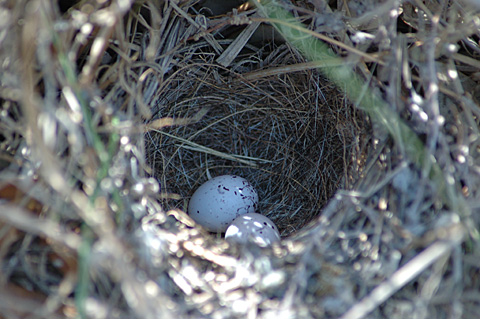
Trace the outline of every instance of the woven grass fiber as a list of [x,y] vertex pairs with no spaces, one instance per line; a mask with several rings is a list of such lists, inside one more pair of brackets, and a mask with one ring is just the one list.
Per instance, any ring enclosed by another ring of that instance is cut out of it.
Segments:
[[[477,1],[457,0],[425,1],[266,1],[247,3],[242,1],[90,0],[3,0],[0,9],[0,318],[389,318],[477,318],[480,311],[479,193],[480,182],[479,95],[479,8]],[[184,211],[194,190],[211,177],[233,173],[249,179],[259,192],[259,210],[278,224],[283,240],[269,247],[232,244],[198,226]]]
[[[241,73],[234,72],[239,66],[232,67],[233,71],[215,64],[216,54],[208,52],[209,46],[206,42],[204,46],[187,47],[188,52],[177,52],[186,57],[180,70],[176,71],[158,90],[158,101],[152,124],[166,117],[177,118],[194,118],[199,114],[207,113],[194,123],[158,130],[152,129],[147,135],[147,155],[153,169],[152,174],[159,180],[166,197],[163,207],[187,210],[185,204],[196,188],[210,177],[228,174],[241,176],[252,182],[259,193],[259,211],[274,221],[284,237],[300,229],[317,215],[339,186],[346,187],[358,174],[358,162],[349,177],[348,170],[361,152],[359,140],[365,135],[367,123],[345,99],[345,95],[317,72],[309,70],[290,74],[272,76],[253,81],[244,80]],[[246,70],[258,70],[262,64],[272,68],[304,61],[299,55],[284,44],[263,58],[262,51],[248,51],[238,58],[238,64]],[[245,58],[251,61],[247,67]]]

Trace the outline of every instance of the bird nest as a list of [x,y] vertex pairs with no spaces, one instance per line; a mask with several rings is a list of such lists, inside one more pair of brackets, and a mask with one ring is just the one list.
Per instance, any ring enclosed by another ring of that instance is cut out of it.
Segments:
[[[479,311],[479,204],[480,175],[478,3],[474,1],[261,1],[257,8],[226,1],[179,1],[19,0],[0,3],[0,318],[340,318],[477,318]],[[270,247],[231,244],[197,226],[184,211],[194,190],[209,178],[223,174],[238,174],[250,180],[260,194],[260,212],[275,221],[281,230],[283,239]]]
[[[228,69],[215,62],[218,57],[205,40],[176,54],[186,57],[181,62],[182,66],[159,88],[153,123],[165,118],[185,119],[188,125],[178,125],[150,130],[147,135],[147,157],[153,169],[152,174],[160,181],[165,197],[162,206],[167,209],[178,208],[186,210],[186,203],[197,187],[211,177],[227,174],[242,176],[251,182],[259,193],[259,211],[274,221],[284,237],[300,229],[318,215],[323,207],[339,187],[347,188],[358,172],[360,159],[364,150],[360,142],[365,136],[367,121],[346,99],[344,94],[318,72],[310,70],[272,75],[262,73],[262,69],[286,66],[303,61],[302,57],[288,45],[282,45],[273,50],[245,48]],[[224,41],[225,49],[233,41]]]

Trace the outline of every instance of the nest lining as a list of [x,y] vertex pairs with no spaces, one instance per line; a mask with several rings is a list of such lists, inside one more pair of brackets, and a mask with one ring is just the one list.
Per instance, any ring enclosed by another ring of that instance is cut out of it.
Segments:
[[[356,138],[365,132],[366,122],[345,99],[344,95],[316,71],[305,71],[261,78],[255,81],[247,81],[238,73],[234,73],[215,64],[215,54],[199,54],[170,78],[159,94],[159,106],[154,118],[193,118],[203,110],[209,111],[201,120],[193,124],[171,127],[149,132],[147,136],[149,160],[154,169],[154,174],[160,181],[165,193],[178,194],[164,201],[164,208],[183,208],[186,212],[186,203],[195,190],[211,176],[230,174],[242,176],[251,182],[259,193],[259,212],[274,220],[284,237],[300,229],[315,217],[340,185],[345,187],[349,179],[347,169],[352,160],[352,152],[357,151]],[[271,67],[290,64],[302,59],[295,51],[285,45],[275,51],[276,61],[269,63],[269,56],[263,59],[259,55],[249,61],[258,61],[250,66],[250,71],[262,64]]]

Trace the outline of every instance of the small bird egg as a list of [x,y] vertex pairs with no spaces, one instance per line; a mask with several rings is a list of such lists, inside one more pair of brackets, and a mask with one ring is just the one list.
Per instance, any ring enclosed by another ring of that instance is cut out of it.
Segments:
[[187,212],[196,222],[212,232],[225,232],[226,228],[234,219],[243,214],[255,212],[258,205],[258,194],[252,185],[245,179],[241,177],[233,175],[222,175],[211,179],[200,186],[193,194],[189,202]]
[[225,240],[241,243],[245,243],[249,240],[251,240],[260,246],[264,247],[272,244],[272,243],[280,241],[280,235],[277,227],[270,219],[263,215],[256,213],[247,213],[236,218],[227,229],[225,235]]

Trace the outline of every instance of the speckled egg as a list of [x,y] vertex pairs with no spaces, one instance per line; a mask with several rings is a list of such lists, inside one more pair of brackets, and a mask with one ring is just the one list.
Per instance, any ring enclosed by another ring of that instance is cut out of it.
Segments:
[[275,242],[280,241],[280,235],[277,227],[270,219],[263,215],[256,213],[249,213],[237,217],[227,229],[225,235],[225,239],[228,241],[232,241],[241,243],[245,243],[250,240],[263,247],[268,246]]
[[233,175],[222,175],[211,179],[200,186],[191,197],[188,206],[188,213],[196,222],[212,232],[224,232],[228,226],[234,219],[243,214],[256,212],[258,204],[258,195],[255,189],[247,180],[241,177]]

